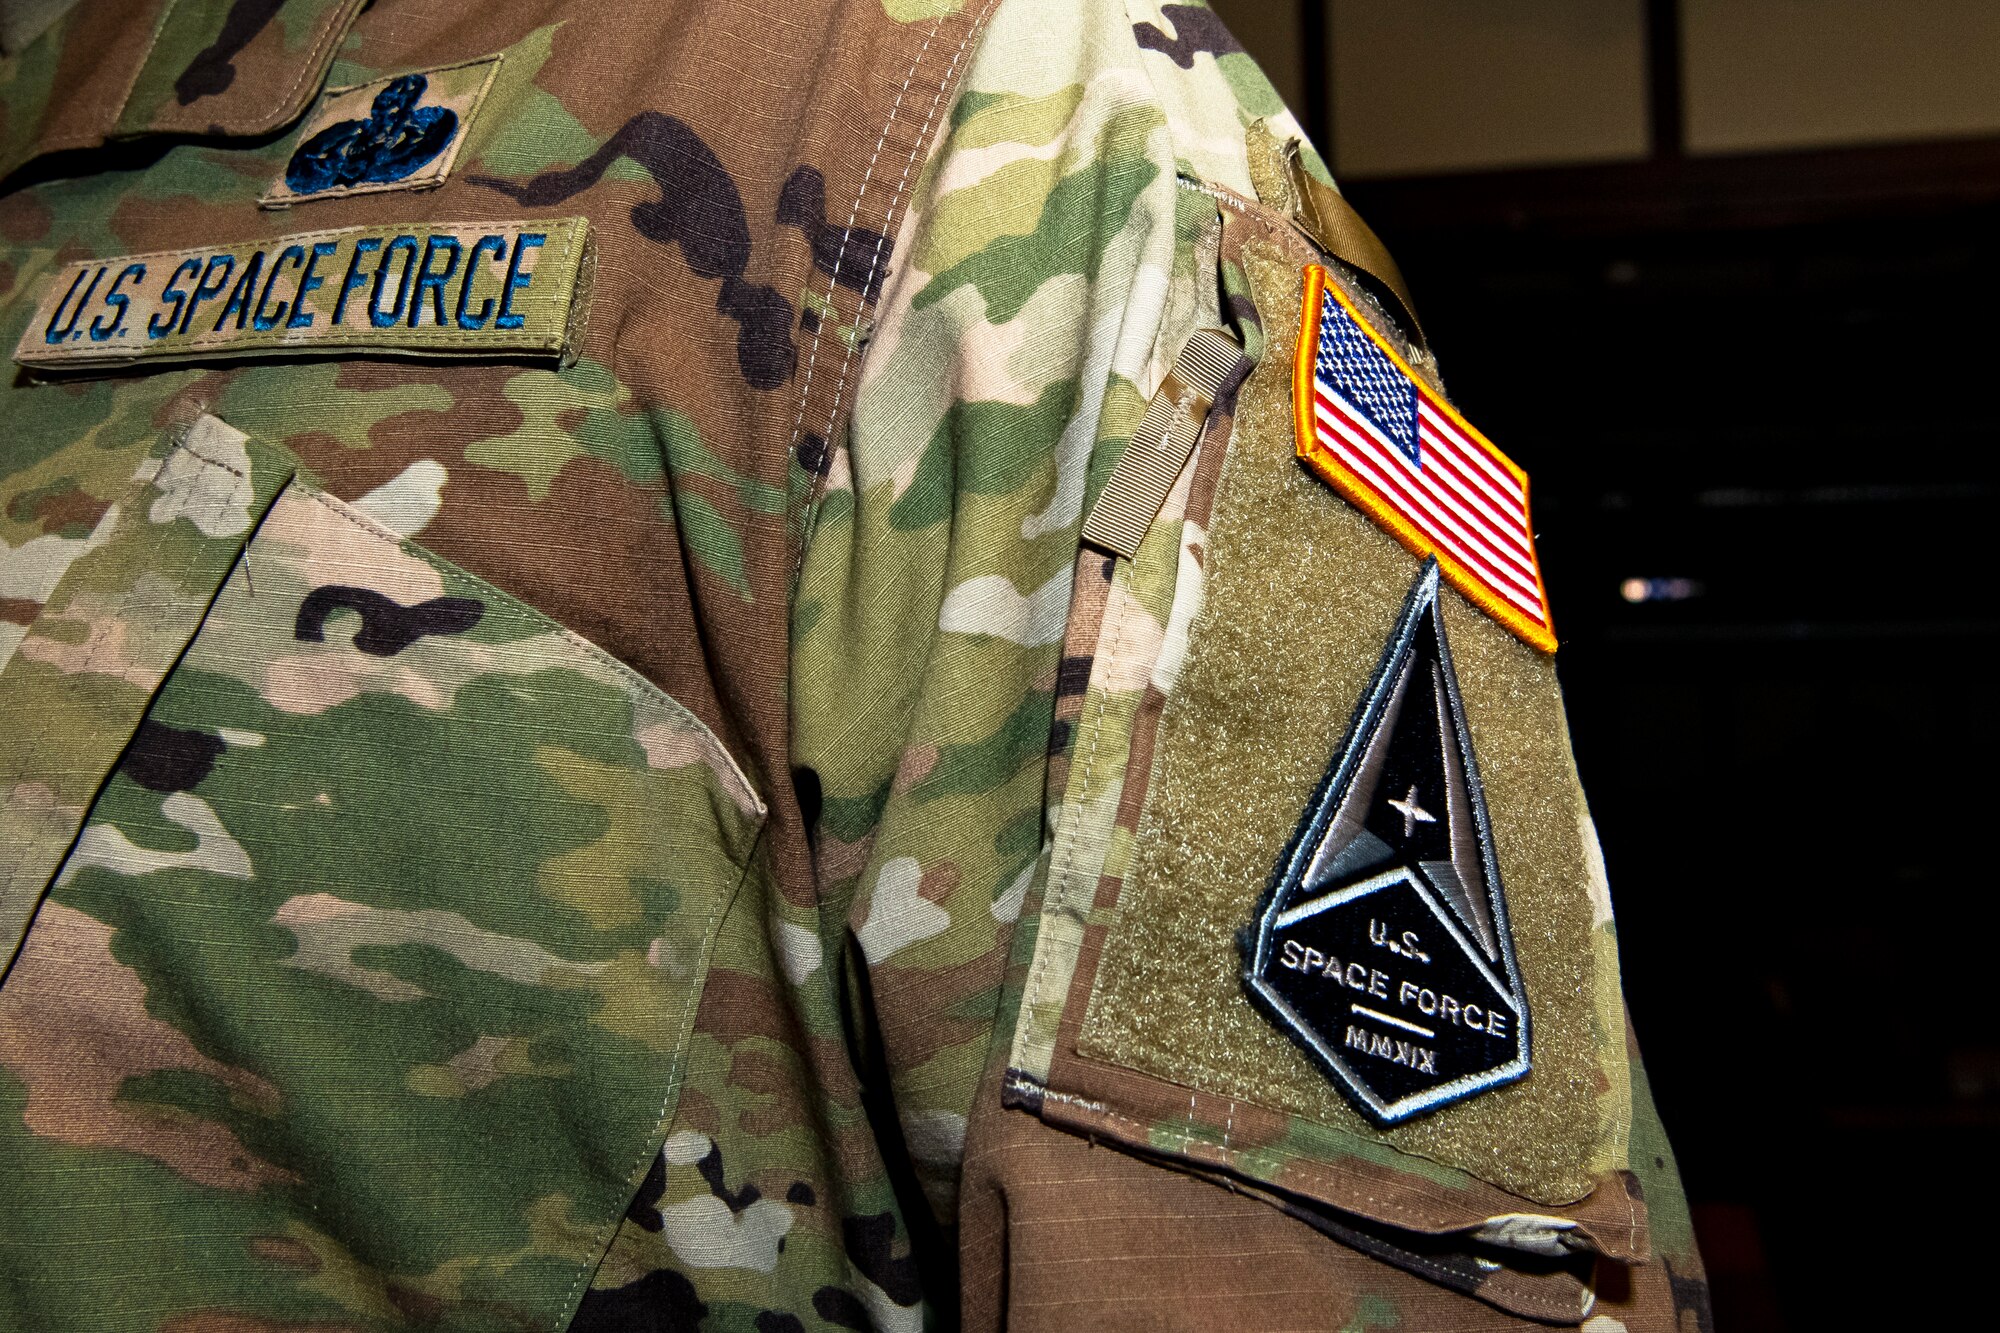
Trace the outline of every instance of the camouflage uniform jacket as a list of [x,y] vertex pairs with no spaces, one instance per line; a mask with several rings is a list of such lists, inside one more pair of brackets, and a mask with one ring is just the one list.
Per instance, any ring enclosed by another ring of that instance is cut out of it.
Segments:
[[[89,0],[9,9],[0,79],[0,331],[18,361],[0,416],[0,1330],[246,1333],[408,1329],[1479,1328],[1542,1322],[1605,1330],[1706,1327],[1702,1277],[1670,1157],[1627,1040],[1608,902],[1563,732],[1551,663],[1448,588],[1442,596],[1536,1020],[1533,1074],[1402,1125],[1373,1124],[1245,998],[1237,937],[1342,733],[1420,562],[1293,458],[1292,366],[1305,275],[1318,269],[1428,381],[1431,368],[1310,224],[1331,186],[1264,79],[1204,7],[1117,0],[487,0]],[[1082,527],[1147,418],[1185,343],[1208,328],[1235,359],[1190,461],[1167,468],[1125,553],[1084,543]]]

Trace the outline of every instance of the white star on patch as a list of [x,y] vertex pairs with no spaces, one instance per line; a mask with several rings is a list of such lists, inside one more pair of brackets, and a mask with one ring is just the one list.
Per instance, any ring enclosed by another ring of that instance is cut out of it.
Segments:
[[1403,799],[1390,798],[1387,803],[1402,814],[1404,821],[1404,835],[1406,839],[1411,836],[1417,823],[1436,823],[1436,817],[1421,807],[1417,801],[1417,789],[1413,783]]

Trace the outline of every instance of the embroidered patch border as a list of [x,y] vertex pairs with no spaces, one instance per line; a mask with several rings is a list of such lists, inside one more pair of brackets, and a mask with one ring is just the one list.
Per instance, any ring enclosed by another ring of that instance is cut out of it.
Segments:
[[1243,942],[1246,988],[1254,1004],[1338,1084],[1358,1110],[1388,1126],[1525,1077],[1531,1069],[1529,1004],[1517,964],[1490,823],[1438,602],[1440,563],[1426,559],[1352,725],[1275,869],[1270,887]]
[[[1305,269],[1302,315],[1294,368],[1293,400],[1298,455],[1309,468],[1419,557],[1434,556],[1451,585],[1523,640],[1546,653],[1557,648],[1544,580],[1534,545],[1527,475],[1447,402],[1429,391],[1403,358],[1318,264]],[[1330,367],[1347,381],[1336,386],[1329,376]]]
[[425,226],[350,227],[189,249],[76,261],[49,275],[13,357],[25,366],[60,369],[248,354],[291,355],[350,351],[397,355],[574,357],[587,316],[594,269],[589,223],[576,217]]
[[[470,123],[495,81],[503,56],[494,54],[450,65],[399,74],[327,90],[301,128],[292,154],[259,201],[264,208],[281,209],[303,203],[370,193],[438,188],[448,176],[463,144]],[[321,178],[331,182],[314,188],[312,182]]]

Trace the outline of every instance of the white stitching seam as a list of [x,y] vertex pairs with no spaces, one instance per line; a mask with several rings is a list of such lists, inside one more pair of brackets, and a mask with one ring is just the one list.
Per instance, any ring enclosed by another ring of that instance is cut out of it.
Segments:
[[[988,0],[978,17],[969,25],[941,80],[884,216],[884,222],[861,289],[865,292],[875,278],[898,206],[946,92],[950,90],[957,67],[974,37],[979,34],[998,0]],[[883,147],[899,113],[902,100],[944,19],[941,15],[927,35],[896,98],[858,190],[823,300],[831,307],[840,269],[845,260],[847,247]],[[804,416],[808,407],[818,351],[825,335],[823,323],[814,337],[787,451],[788,467],[796,458]],[[794,584],[802,569],[821,495],[822,477],[815,476],[800,520],[799,547],[793,571]],[[826,447],[830,448],[859,338],[850,341],[836,380],[835,394],[825,427]],[[857,316],[872,303],[865,296],[857,310]]]

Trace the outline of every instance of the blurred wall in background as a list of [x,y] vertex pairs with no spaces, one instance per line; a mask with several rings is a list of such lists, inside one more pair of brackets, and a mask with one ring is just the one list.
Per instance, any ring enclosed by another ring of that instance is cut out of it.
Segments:
[[[2000,135],[2000,5],[1981,0],[1568,0],[1221,0],[1215,6],[1303,120],[1321,131],[1319,145],[1345,179],[1644,159],[1657,136],[1675,139],[1697,155]],[[1675,125],[1651,124],[1657,88],[1649,60],[1673,54]]]
[[1682,0],[1686,143],[1694,153],[1812,147],[2000,133],[2000,5],[1982,0]]
[[1349,0],[1331,5],[1330,81],[1333,162],[1344,177],[1355,178],[1559,163],[1638,159],[1648,154],[1645,17],[1639,0],[1419,0],[1416,4]]
[[1690,1192],[1723,1330],[1935,1326],[1985,1282],[1986,1200],[2000,1195],[2000,1040],[1992,991],[2000,904],[1988,843],[2000,792],[1989,684],[2000,619],[1990,587],[2000,415],[1990,390],[2000,337],[2000,5],[1990,0],[1217,0],[1215,5],[1269,71],[1406,272],[1455,400],[1531,474],[1579,763],[1607,849],[1632,1014]]

